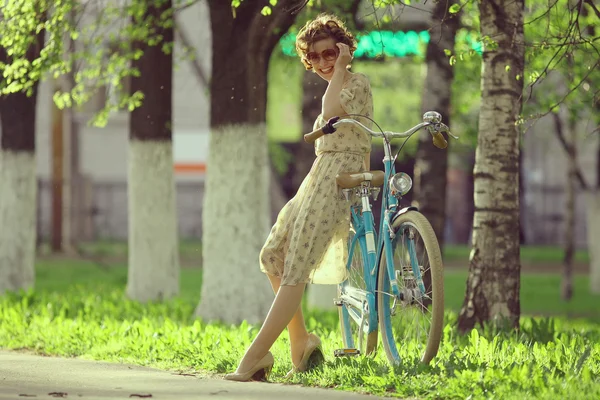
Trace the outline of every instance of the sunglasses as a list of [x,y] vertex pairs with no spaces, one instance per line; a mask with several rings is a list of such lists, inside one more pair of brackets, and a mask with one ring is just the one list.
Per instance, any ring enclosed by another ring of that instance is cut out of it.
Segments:
[[332,61],[336,59],[338,55],[338,50],[331,48],[325,50],[320,53],[312,52],[307,53],[306,58],[308,62],[312,65],[319,64],[321,57],[326,61]]

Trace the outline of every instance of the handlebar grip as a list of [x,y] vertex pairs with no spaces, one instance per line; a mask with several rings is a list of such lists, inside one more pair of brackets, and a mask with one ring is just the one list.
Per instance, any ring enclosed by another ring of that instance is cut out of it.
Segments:
[[443,135],[439,132],[434,132],[432,133],[433,137],[433,144],[437,147],[441,149],[443,149],[447,148],[448,144]]
[[331,118],[330,118],[325,125],[321,128],[323,133],[326,134],[330,134],[334,133],[337,129],[337,125],[334,124],[339,121],[340,117],[336,116]]

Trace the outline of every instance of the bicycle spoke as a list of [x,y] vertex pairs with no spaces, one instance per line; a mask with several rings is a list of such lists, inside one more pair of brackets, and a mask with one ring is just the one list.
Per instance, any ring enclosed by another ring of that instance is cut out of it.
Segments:
[[[422,236],[423,227],[431,228],[423,216],[415,212],[414,217],[407,217],[397,228],[392,248],[394,269],[394,277],[398,285],[400,295],[396,297],[391,292],[387,279],[387,263],[383,263],[386,271],[380,272],[379,287],[386,288],[390,292],[378,293],[378,300],[384,343],[388,357],[395,364],[402,359],[428,362],[435,354],[438,348],[443,308],[443,288],[439,287],[441,276],[441,257],[436,255],[435,271],[433,271],[428,248],[432,246],[432,240],[436,240],[434,234],[429,229],[429,245]],[[438,286],[434,294],[434,275]],[[439,252],[436,241],[433,247]],[[439,303],[436,309],[434,302]]]
[[[362,322],[362,307],[358,308],[350,303],[344,302],[344,304],[340,309],[340,317],[344,346],[347,348],[354,348],[359,349],[363,354],[365,351],[364,347],[367,341],[368,324],[366,320]],[[361,295],[361,291],[366,292],[367,288],[364,278],[364,262],[361,248],[357,240],[354,245],[348,278],[345,284],[346,286],[345,294],[360,302],[361,305],[364,300],[364,295]],[[352,242],[355,232],[351,229],[348,245],[348,250],[350,255]],[[344,313],[347,313],[347,325],[344,321]],[[349,335],[351,340],[346,340]],[[361,323],[362,325],[362,334],[361,331]]]

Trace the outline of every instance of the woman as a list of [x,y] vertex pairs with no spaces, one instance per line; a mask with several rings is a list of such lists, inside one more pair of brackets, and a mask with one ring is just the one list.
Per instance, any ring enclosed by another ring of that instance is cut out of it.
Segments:
[[[295,196],[282,209],[261,252],[260,259],[261,270],[267,274],[276,297],[260,331],[241,361],[235,373],[226,375],[225,379],[240,381],[266,378],[274,363],[269,349],[287,325],[289,331],[293,368],[288,375],[305,370],[323,361],[319,337],[307,332],[300,306],[306,283],[337,284],[346,278],[347,241],[350,221],[349,207],[336,183],[337,173],[356,172],[369,168],[371,137],[363,131],[348,124],[341,125],[335,130],[332,125],[337,116],[358,118],[354,114],[372,117],[372,97],[368,77],[348,71],[356,45],[355,39],[338,18],[323,13],[302,27],[296,39],[296,49],[306,69],[312,71],[329,83],[322,100],[322,112],[315,122],[313,132],[303,135],[306,142],[315,144],[316,160]],[[369,120],[363,120],[365,125],[370,126]]]

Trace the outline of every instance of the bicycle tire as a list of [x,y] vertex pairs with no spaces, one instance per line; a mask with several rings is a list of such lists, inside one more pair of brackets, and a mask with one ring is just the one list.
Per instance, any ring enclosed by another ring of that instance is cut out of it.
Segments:
[[[424,248],[426,252],[431,269],[431,323],[427,336],[427,340],[420,358],[421,362],[427,364],[436,356],[438,351],[443,329],[444,307],[443,268],[440,248],[434,231],[428,220],[419,211],[410,211],[401,215],[393,222],[392,227],[396,235],[392,242],[393,250],[397,249],[397,241],[403,239],[403,228],[413,226],[423,239]],[[389,288],[389,280],[385,248],[379,260],[377,300],[379,323],[382,339],[382,343],[388,360],[393,364],[398,364],[400,359],[389,307],[390,295],[385,293],[384,289]],[[413,307],[422,311],[425,306],[422,302],[419,307]],[[399,268],[395,261],[394,269]],[[409,311],[402,309],[405,313]]]

